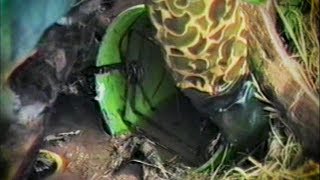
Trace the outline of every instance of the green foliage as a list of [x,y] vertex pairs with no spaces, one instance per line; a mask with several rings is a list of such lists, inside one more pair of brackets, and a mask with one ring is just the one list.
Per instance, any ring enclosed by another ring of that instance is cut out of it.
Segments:
[[280,2],[280,4],[277,8],[278,13],[284,25],[283,31],[285,34],[286,38],[288,38],[291,42],[292,40],[294,44],[300,54],[302,59],[307,62],[307,56],[305,50],[306,50],[305,45],[305,40],[303,37],[303,29],[302,24],[303,20],[303,16],[301,7],[303,6],[303,2],[300,0],[294,0],[292,1],[286,1]]
[[245,2],[252,3],[250,4],[258,5],[265,4],[267,0],[242,0]]
[[282,31],[287,40],[287,44],[290,48],[293,53],[306,70],[306,74],[314,89],[319,90],[320,78],[319,74],[320,70],[319,61],[320,47],[318,38],[319,30],[319,1],[315,0],[303,1],[305,0],[291,0],[293,1],[280,0],[276,6],[277,12],[281,20],[283,25],[283,29]]

